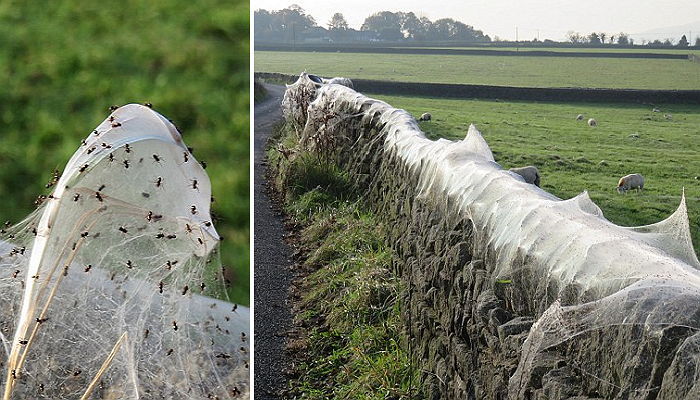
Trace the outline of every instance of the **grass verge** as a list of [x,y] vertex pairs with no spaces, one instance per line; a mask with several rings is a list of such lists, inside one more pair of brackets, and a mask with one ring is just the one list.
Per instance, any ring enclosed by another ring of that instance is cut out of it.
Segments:
[[267,152],[275,187],[284,200],[284,208],[292,224],[298,228],[295,239],[301,254],[300,275],[293,288],[296,333],[288,347],[295,360],[288,397],[300,399],[388,399],[419,398],[409,388],[418,386],[415,371],[405,350],[407,346],[399,305],[402,284],[391,270],[392,251],[385,243],[382,225],[357,197],[346,174],[335,165],[312,154],[295,150],[296,137],[289,127],[281,126],[279,135]]

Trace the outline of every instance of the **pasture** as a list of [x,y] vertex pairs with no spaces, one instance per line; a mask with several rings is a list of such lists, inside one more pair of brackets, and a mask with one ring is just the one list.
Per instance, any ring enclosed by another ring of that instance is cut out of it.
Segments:
[[454,55],[386,54],[287,52],[255,51],[255,72],[272,72],[295,74],[306,71],[324,76],[343,76],[355,78],[410,82],[452,83],[528,87],[570,87],[648,89],[700,89],[700,63],[683,60],[559,57],[478,56]]
[[[669,216],[678,206],[684,187],[689,211],[691,230],[696,253],[700,253],[700,158],[697,151],[697,142],[700,135],[700,106],[672,105],[660,106],[661,112],[655,114],[650,106],[621,104],[578,104],[460,100],[389,96],[378,94],[367,94],[399,108],[405,109],[417,117],[424,112],[432,113],[432,121],[420,123],[421,128],[432,140],[441,137],[457,140],[464,138],[470,123],[475,123],[494,153],[496,161],[505,168],[534,165],[541,171],[543,189],[563,199],[572,198],[587,189],[592,199],[603,211],[606,218],[619,225],[636,226],[655,223]],[[644,192],[619,195],[615,190],[619,177],[630,173],[641,173],[646,179]],[[592,128],[575,118],[579,114],[597,119],[599,126]]]
[[249,3],[243,2],[169,0],[164,2],[77,3],[64,1],[7,2],[0,6],[0,80],[4,83],[0,95],[0,198],[5,202],[0,212],[0,220],[16,222],[31,212],[36,195],[49,193],[44,187],[54,169],[62,169],[81,142],[108,114],[109,105],[151,102],[156,110],[173,120],[183,132],[185,142],[194,148],[196,157],[207,162],[216,201],[212,207],[220,219],[216,228],[225,239],[221,247],[221,257],[234,279],[229,292],[234,302],[249,304]]

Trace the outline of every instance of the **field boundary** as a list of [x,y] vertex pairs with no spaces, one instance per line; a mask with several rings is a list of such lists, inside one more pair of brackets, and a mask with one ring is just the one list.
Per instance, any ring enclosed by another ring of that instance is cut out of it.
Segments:
[[[500,86],[461,84],[406,82],[357,79],[352,78],[355,90],[362,92],[383,94],[462,99],[489,99],[512,100],[565,102],[591,102],[667,104],[700,104],[700,90],[665,90],[631,89],[575,88],[551,88]],[[293,83],[299,76],[279,73],[255,72],[255,78],[266,80],[289,83]]]
[[320,52],[343,53],[364,53],[397,54],[436,55],[472,55],[505,56],[548,57],[623,58],[654,59],[667,59],[688,60],[691,54],[657,53],[633,52],[568,51],[530,50],[521,51],[505,50],[470,49],[428,48],[384,47],[356,47],[314,45],[281,45],[255,44],[254,51],[291,52]]

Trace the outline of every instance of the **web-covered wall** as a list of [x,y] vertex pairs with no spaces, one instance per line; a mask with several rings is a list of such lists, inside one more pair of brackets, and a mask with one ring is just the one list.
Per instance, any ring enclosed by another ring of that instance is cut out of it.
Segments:
[[674,214],[660,223],[642,227],[620,227],[608,221],[586,193],[563,201],[499,167],[477,129],[472,125],[463,141],[427,140],[411,115],[340,85],[318,84],[303,73],[298,82],[288,88],[283,104],[287,119],[297,125],[302,145],[335,158],[346,169],[388,227],[388,239],[397,254],[396,269],[409,288],[404,299],[404,318],[412,340],[412,354],[423,370],[422,390],[432,398],[509,398],[558,399],[562,398],[677,399],[700,398],[700,280],[698,260],[691,245],[684,199]]

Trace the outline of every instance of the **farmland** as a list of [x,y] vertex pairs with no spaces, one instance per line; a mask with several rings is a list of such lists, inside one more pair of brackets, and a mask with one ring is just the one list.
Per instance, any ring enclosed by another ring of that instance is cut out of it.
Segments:
[[[700,133],[700,107],[680,105],[661,107],[661,113],[652,112],[651,107],[640,105],[602,104],[577,104],[459,100],[388,96],[370,93],[370,96],[386,101],[394,107],[403,108],[415,115],[428,111],[434,116],[432,121],[420,123],[423,131],[431,138],[462,139],[471,122],[477,126],[490,146],[498,163],[505,168],[528,165],[537,165],[542,176],[543,189],[561,198],[570,198],[586,190],[608,219],[622,226],[637,226],[657,222],[669,216],[678,206],[683,188],[685,189],[696,253],[700,252],[700,159],[697,155],[696,143]],[[647,181],[643,192],[620,195],[615,190],[619,177],[631,173],[642,173]],[[585,122],[574,120],[579,112],[600,122],[598,127],[590,129]]]
[[60,1],[7,2],[0,6],[0,78],[3,83],[0,99],[0,196],[4,203],[0,218],[16,222],[32,210],[34,198],[40,193],[49,194],[44,186],[54,169],[62,169],[79,144],[108,114],[108,106],[137,102],[151,102],[156,110],[173,120],[183,132],[185,142],[194,148],[196,157],[207,162],[215,197],[214,210],[222,219],[217,224],[217,231],[226,238],[221,247],[222,262],[234,276],[230,294],[233,301],[244,304],[249,303],[249,51],[249,7],[247,2],[208,1],[195,3],[177,0],[163,2],[80,3]]
[[410,82],[453,83],[529,87],[575,87],[643,89],[700,89],[700,63],[683,60],[602,58],[473,56],[457,55],[370,54],[256,51],[255,56],[255,71],[295,74],[306,71],[325,76],[344,76],[355,78]]

